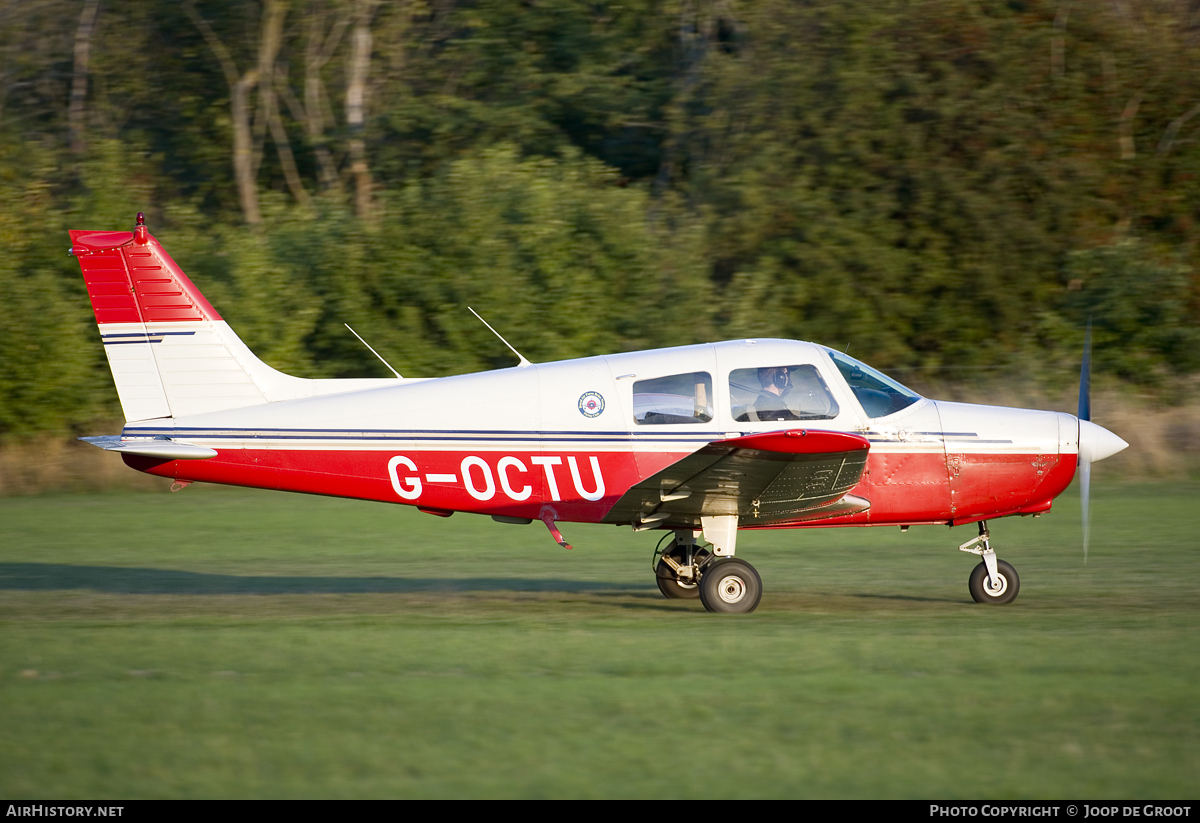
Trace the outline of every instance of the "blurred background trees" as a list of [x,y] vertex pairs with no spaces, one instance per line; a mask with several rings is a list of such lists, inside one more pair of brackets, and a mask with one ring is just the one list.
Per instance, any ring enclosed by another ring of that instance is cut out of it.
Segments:
[[1200,245],[1200,4],[1194,0],[1036,0],[843,3],[824,0],[628,0],[618,3],[565,0],[144,0],[0,0],[0,436],[69,429],[118,411],[77,266],[65,253],[68,229],[123,229],[143,210],[155,234],[256,352],[278,368],[311,377],[387,374],[341,324],[347,321],[406,375],[440,375],[510,365],[513,357],[465,310],[470,304],[534,361],[743,336],[788,336],[844,348],[918,386],[986,373],[1060,382],[1077,363],[1087,316],[1094,320],[1097,369],[1168,397],[1200,365]]

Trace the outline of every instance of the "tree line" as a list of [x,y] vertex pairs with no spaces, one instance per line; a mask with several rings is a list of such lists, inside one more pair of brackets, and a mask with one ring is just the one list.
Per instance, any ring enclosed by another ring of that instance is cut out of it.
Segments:
[[342,325],[348,322],[405,375],[440,375],[511,365],[513,357],[465,309],[470,304],[534,361],[744,336],[805,338],[838,347],[920,387],[996,373],[1057,382],[1078,362],[1087,318],[1093,320],[1096,370],[1167,396],[1200,367],[1200,244],[1200,4],[1194,0],[882,1],[865,5],[823,0],[480,0],[145,0],[0,0],[0,436],[69,430],[118,412],[77,265],[65,253],[68,229],[125,229],[142,210],[157,237],[255,351],[282,370],[311,377],[387,374]]

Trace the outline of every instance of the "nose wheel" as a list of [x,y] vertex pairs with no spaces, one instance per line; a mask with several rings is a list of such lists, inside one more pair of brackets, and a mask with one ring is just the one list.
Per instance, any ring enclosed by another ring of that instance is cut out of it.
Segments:
[[1006,604],[1014,600],[1020,588],[1019,578],[1014,568],[1005,561],[996,559],[997,572],[994,578],[990,575],[986,564],[981,562],[971,572],[968,584],[970,593],[975,602],[980,603]]
[[976,603],[1006,604],[1012,602],[1017,597],[1020,587],[1020,580],[1014,567],[1006,561],[998,559],[990,545],[990,534],[985,522],[981,521],[979,525],[979,535],[961,546],[959,550],[979,555],[982,561],[972,570],[968,582],[969,592]]

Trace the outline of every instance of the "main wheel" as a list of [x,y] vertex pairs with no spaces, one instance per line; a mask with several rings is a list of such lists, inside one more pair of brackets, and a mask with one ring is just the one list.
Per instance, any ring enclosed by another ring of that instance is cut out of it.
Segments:
[[706,611],[718,613],[748,613],[754,611],[761,599],[762,587],[761,580],[757,572],[749,563],[735,558],[716,560],[704,569],[699,586],[699,596]]
[[1020,588],[1019,578],[1013,566],[1005,561],[997,559],[997,570],[999,579],[993,588],[989,579],[986,564],[981,561],[972,571],[969,578],[969,590],[972,597],[977,603],[1008,604],[1016,598]]
[[[678,578],[674,570],[666,561],[660,559],[656,567],[656,580],[661,593],[668,599],[693,599],[699,596],[699,585],[694,582],[686,582]],[[682,566],[686,562],[686,554],[684,547],[677,545],[673,545],[664,553]],[[710,555],[708,551],[697,546],[693,548],[693,562],[698,566],[703,564]]]

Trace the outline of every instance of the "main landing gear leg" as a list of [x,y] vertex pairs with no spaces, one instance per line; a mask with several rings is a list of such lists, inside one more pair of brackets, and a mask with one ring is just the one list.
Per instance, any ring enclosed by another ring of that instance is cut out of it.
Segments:
[[[754,611],[761,599],[762,585],[759,575],[749,563],[734,557],[737,518],[733,516],[702,518],[702,531],[677,530],[666,548],[656,550],[653,560],[657,583],[662,594],[669,599],[684,599],[699,598],[707,611],[721,613],[748,613]],[[712,551],[697,545],[696,540],[702,534],[710,542]]]
[[961,551],[979,555],[982,560],[971,572],[968,583],[968,587],[972,597],[978,603],[1006,604],[1012,602],[1019,592],[1020,584],[1019,578],[1014,568],[1005,561],[998,559],[990,545],[990,534],[985,521],[979,521],[979,535],[960,546]]
[[678,530],[665,550],[655,552],[654,563],[657,584],[662,594],[669,599],[693,599],[699,597],[699,583],[702,567],[711,560],[711,553],[695,543],[696,533],[691,530]]
[[703,536],[713,544],[713,551],[717,558],[703,569],[699,585],[699,597],[706,611],[719,613],[748,613],[755,610],[761,598],[762,584],[757,571],[748,563],[735,557],[738,517],[734,515],[701,516]]

